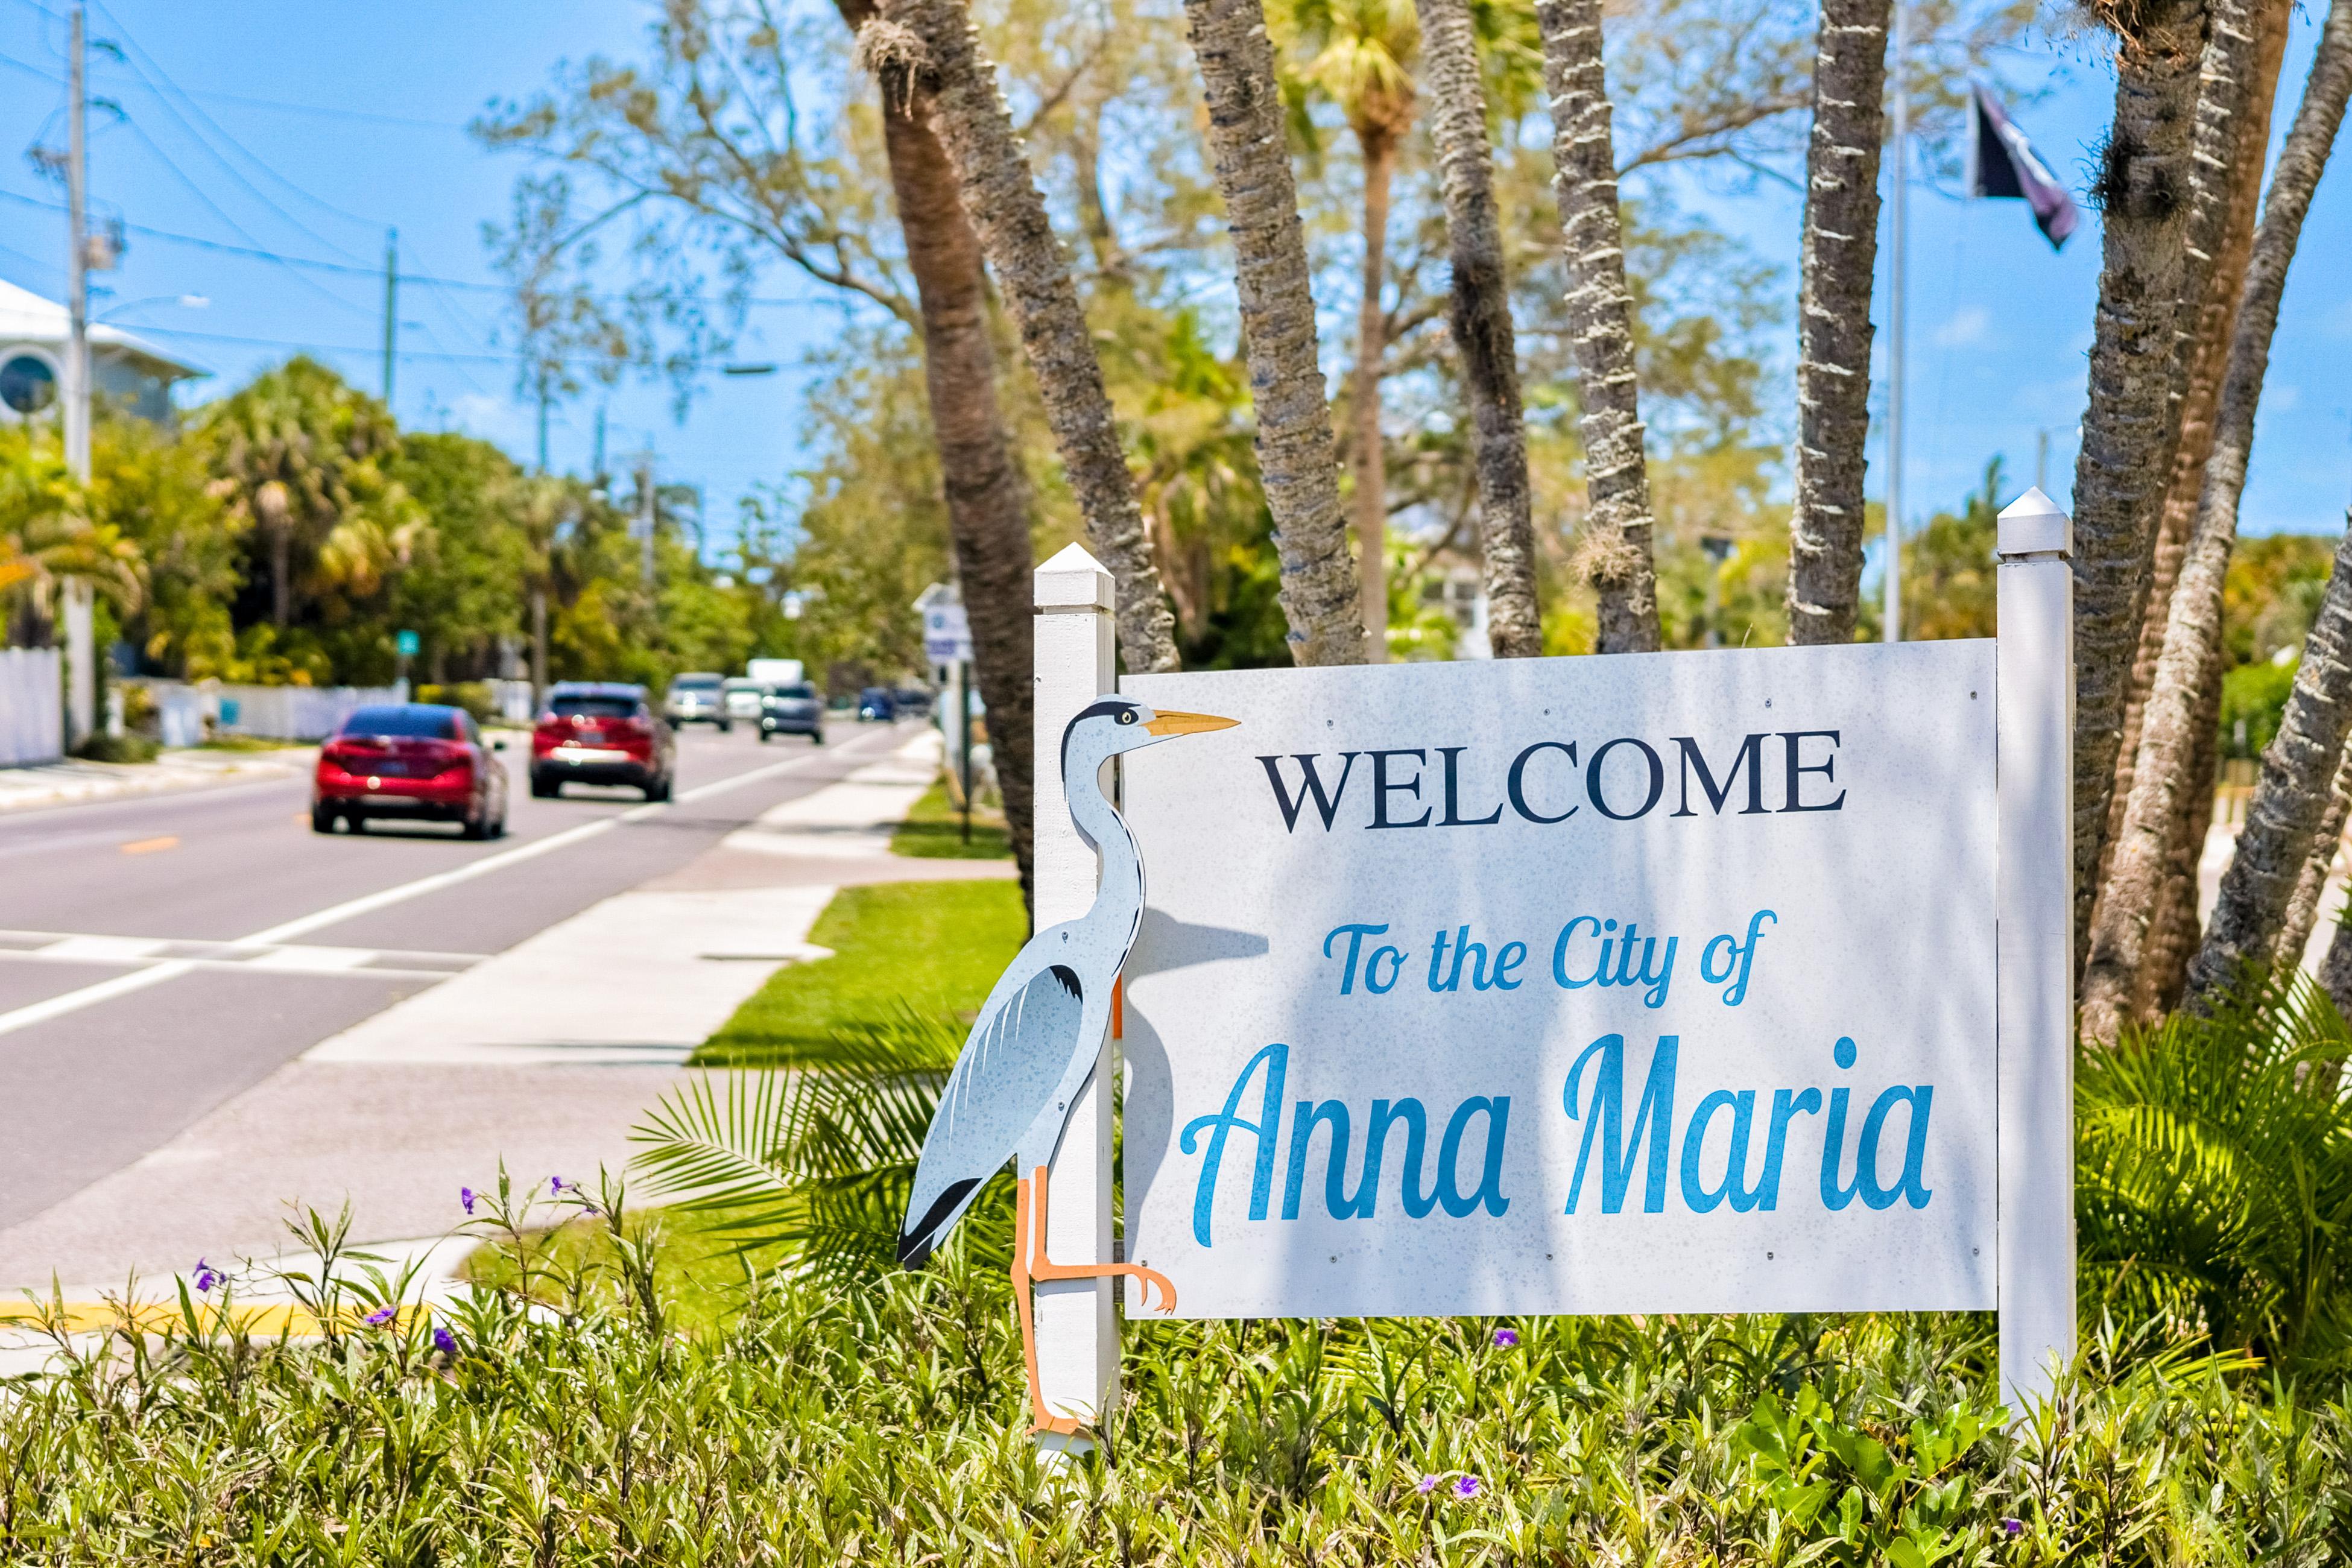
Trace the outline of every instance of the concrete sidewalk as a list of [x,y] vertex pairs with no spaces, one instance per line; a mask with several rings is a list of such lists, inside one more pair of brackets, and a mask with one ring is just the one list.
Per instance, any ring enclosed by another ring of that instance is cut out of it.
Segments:
[[629,1130],[643,1111],[686,1076],[685,1058],[783,963],[824,956],[806,941],[809,929],[842,882],[1013,876],[1012,863],[922,859],[888,854],[888,833],[934,777],[937,738],[928,733],[842,782],[772,811],[676,872],[605,900],[324,1041],[144,1157],[0,1236],[0,1295],[63,1281],[68,1299],[96,1302],[137,1269],[161,1296],[198,1261],[270,1257],[290,1243],[283,1221],[300,1205],[332,1213],[350,1202],[355,1237],[436,1237],[461,1221],[458,1188],[489,1186],[501,1159],[519,1185],[559,1176],[593,1184],[599,1164],[618,1173],[630,1157]]
[[148,764],[121,764],[69,760],[27,767],[0,769],[0,813],[83,804],[291,778],[308,778],[315,764],[316,748],[290,747],[261,751],[167,750]]

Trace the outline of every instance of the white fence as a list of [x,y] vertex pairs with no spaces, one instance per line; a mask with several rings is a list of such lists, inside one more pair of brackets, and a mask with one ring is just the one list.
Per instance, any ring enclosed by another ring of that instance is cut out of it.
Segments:
[[369,703],[396,703],[407,700],[407,687],[401,683],[383,688],[272,687],[146,679],[135,682],[148,689],[158,710],[159,739],[169,747],[202,744],[210,731],[293,741],[318,741],[330,735],[353,709]]
[[53,648],[0,648],[0,768],[57,761],[62,754],[62,701],[60,653]]

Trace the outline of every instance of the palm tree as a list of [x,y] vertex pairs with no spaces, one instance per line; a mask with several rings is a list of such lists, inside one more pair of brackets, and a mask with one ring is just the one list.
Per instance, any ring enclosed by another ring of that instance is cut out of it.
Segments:
[[1440,163],[1451,259],[1450,334],[1462,362],[1471,406],[1490,647],[1497,658],[1533,657],[1542,652],[1542,630],[1536,586],[1529,482],[1513,321],[1509,301],[1475,21],[1469,0],[1417,0],[1424,77]]
[[1872,328],[1870,315],[1879,205],[1878,189],[1889,0],[1823,0],[1817,47],[1802,240],[1798,380],[1799,419],[1788,605],[1791,644],[1842,644],[1852,639],[1858,599],[1865,520],[1864,482]]
[[935,130],[954,165],[963,200],[1010,305],[1093,546],[1118,584],[1118,629],[1128,668],[1138,672],[1173,669],[1178,664],[1172,625],[1091,335],[1066,262],[997,85],[997,70],[982,53],[961,0],[887,0],[884,19],[869,21],[860,31],[860,58],[881,77],[885,94],[906,96],[912,78],[923,80]]
[[[2177,335],[2182,303],[2201,294],[2190,259],[2191,208],[2210,216],[2216,239],[2227,205],[2210,180],[2197,179],[2192,132],[2222,129],[2199,119],[2200,84],[2210,20],[2207,0],[2177,0],[2166,5],[2102,7],[2099,14],[2116,32],[2116,110],[2095,195],[2102,211],[2103,263],[2089,366],[2088,395],[2073,493],[2075,599],[2074,889],[2079,963],[2087,953],[2132,661],[2144,616],[2157,520],[2178,434],[2177,376],[2183,355]],[[2231,151],[2226,142],[2209,150],[2222,168]],[[2242,13],[2243,0],[2221,0]]]
[[1411,71],[1420,47],[1419,20],[1403,0],[1293,0],[1292,19],[1311,56],[1297,75],[1338,103],[1358,144],[1362,164],[1361,258],[1355,363],[1350,379],[1350,450],[1360,585],[1368,660],[1385,660],[1387,626],[1385,457],[1381,426],[1381,387],[1389,331],[1382,303],[1391,185],[1400,152],[1415,113],[1416,87]]
[[[1631,295],[1626,285],[1615,161],[1603,65],[1601,0],[1538,0],[1537,7],[1555,128],[1556,189],[1570,280],[1569,313],[1579,372],[1580,418],[1589,502],[1581,563],[1598,593],[1597,652],[1655,651],[1661,645],[1643,427],[1639,416]],[[1864,263],[1862,310],[1867,332],[1868,266]]]
[[[2290,262],[2352,89],[2352,0],[2336,0],[2270,187],[2243,286],[2197,517],[2172,596],[2162,650],[2147,702],[2126,809],[2099,903],[2083,987],[2083,1032],[2086,1037],[2112,1041],[2125,1017],[2149,1012],[2163,1000],[2150,995],[2143,971],[2147,942],[2176,845],[2186,839],[2189,803],[2200,785],[2193,757],[2203,729],[2204,694],[2221,682],[2222,587],[2231,552],[2259,402]],[[2298,785],[2311,793],[2292,813],[2265,816],[2273,824],[2309,819],[2299,855],[2292,837],[2274,845],[2253,836],[2252,815],[2238,857],[2284,856],[2288,887],[2273,891],[2272,877],[2238,882],[2249,902],[2233,904],[2229,954],[2267,960],[2309,856],[2313,832],[2328,812],[2342,749],[2340,734],[2333,749],[2294,757],[2314,765],[2296,773]]]
[[[992,720],[989,739],[1025,900],[1032,887],[1034,626],[1031,607],[1033,555],[1029,489],[1014,454],[997,393],[997,367],[981,245],[963,208],[950,162],[930,123],[927,94],[918,82],[899,95],[883,94],[883,134],[894,202],[916,290],[930,420],[940,458],[953,558],[972,637],[976,682]],[[877,13],[874,0],[835,0],[853,35]]]
[[1329,414],[1317,349],[1315,310],[1280,90],[1260,0],[1185,0],[1188,31],[1203,78],[1214,176],[1234,242],[1242,331],[1251,378],[1261,479],[1274,522],[1293,661],[1301,666],[1359,663],[1365,658],[1364,628],[1340,505]]

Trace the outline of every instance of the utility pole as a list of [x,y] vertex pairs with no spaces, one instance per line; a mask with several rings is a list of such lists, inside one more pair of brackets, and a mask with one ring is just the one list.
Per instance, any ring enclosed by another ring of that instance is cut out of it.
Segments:
[[1885,641],[1902,641],[1900,539],[1903,516],[1904,442],[1904,395],[1906,378],[1906,309],[1907,145],[1909,122],[1906,85],[1907,26],[1904,0],[1895,0],[1892,7],[1892,163],[1890,234],[1889,386],[1887,407],[1888,474],[1885,493]]
[[606,406],[600,405],[596,413],[594,425],[592,477],[592,487],[602,490],[606,482]]
[[643,561],[642,573],[649,605],[656,600],[656,514],[654,484],[653,453],[649,449],[639,453],[636,467],[637,500],[642,538]]
[[387,231],[385,259],[385,286],[383,338],[383,399],[388,410],[394,403],[397,321],[397,227],[390,227]]
[[537,471],[542,474],[548,472],[549,456],[548,426],[549,413],[549,395],[547,372],[543,365],[537,370],[536,385],[538,396],[537,417]]
[[[66,359],[63,430],[66,461],[76,485],[86,488],[91,476],[91,366],[89,350],[87,279],[89,254],[87,212],[85,35],[85,8],[78,2],[71,11],[69,52],[68,243],[68,294],[69,331]],[[62,585],[68,688],[66,743],[69,749],[79,746],[94,731],[96,689],[91,584],[86,577],[68,577]]]

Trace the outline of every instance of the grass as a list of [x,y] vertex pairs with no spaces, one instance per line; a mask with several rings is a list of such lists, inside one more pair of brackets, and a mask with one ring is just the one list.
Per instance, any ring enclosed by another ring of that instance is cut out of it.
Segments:
[[963,840],[961,814],[953,806],[944,779],[924,793],[894,833],[890,847],[893,854],[916,858],[962,859],[1004,859],[1012,858],[1009,837],[1002,813],[983,808],[973,811],[970,841]]
[[255,752],[296,749],[314,742],[228,732],[215,734],[194,749],[221,752]]
[[887,1026],[911,1007],[919,1013],[966,1020],[976,1011],[1028,933],[1019,886],[1011,880],[876,884],[842,889],[821,915],[809,940],[835,950],[835,957],[785,966],[694,1054],[692,1065],[754,1067],[767,1063],[794,1046],[820,1044],[847,1033]]

